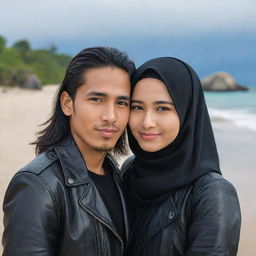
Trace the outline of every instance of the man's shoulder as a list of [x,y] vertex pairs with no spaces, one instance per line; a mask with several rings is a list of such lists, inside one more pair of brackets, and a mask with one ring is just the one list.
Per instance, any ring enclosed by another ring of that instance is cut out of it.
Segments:
[[136,156],[132,155],[128,157],[124,162],[121,167],[121,175],[125,178],[127,174],[131,168],[134,161],[135,157]]
[[51,166],[54,162],[58,160],[57,154],[52,150],[46,150],[46,151],[42,153],[36,157],[30,162],[16,173],[18,174],[26,172],[32,173],[36,175],[38,175]]
[[105,159],[109,169],[110,167],[111,169],[111,171],[117,174],[119,175],[117,176],[121,176],[121,174],[118,161],[110,154],[107,154],[106,158]]
[[12,178],[9,185],[10,188],[21,189],[21,191],[23,186],[23,188],[32,189],[32,190],[36,188],[45,192],[48,191],[50,195],[55,195],[58,190],[59,185],[65,184],[64,176],[61,165],[58,157],[54,150],[47,150],[36,157],[30,162],[16,173]]

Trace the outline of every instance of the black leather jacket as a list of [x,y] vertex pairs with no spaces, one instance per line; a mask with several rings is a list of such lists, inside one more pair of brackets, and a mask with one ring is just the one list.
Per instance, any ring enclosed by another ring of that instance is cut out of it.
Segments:
[[[236,191],[232,184],[216,173],[210,172],[197,180],[192,184],[178,190],[164,202],[157,206],[153,207],[146,212],[139,224],[135,227],[140,233],[136,237],[132,235],[128,245],[129,256],[204,256],[235,256],[237,253],[239,239],[241,219],[239,203]],[[122,166],[122,171],[124,174],[124,181],[129,175],[133,162],[133,158],[129,158]]]
[[38,156],[31,162],[16,174],[10,183],[5,196],[3,209],[4,213],[3,256],[80,256],[84,255],[89,256],[120,256],[124,254],[125,244],[129,233],[126,213],[127,213],[124,199],[122,191],[122,185],[120,176],[120,172],[112,160],[106,159],[107,163],[112,171],[113,177],[120,193],[122,208],[123,206],[124,227],[126,239],[121,238],[116,229],[110,217],[107,209],[96,187],[88,175],[81,155],[72,138],[70,136],[62,145],[56,146]]

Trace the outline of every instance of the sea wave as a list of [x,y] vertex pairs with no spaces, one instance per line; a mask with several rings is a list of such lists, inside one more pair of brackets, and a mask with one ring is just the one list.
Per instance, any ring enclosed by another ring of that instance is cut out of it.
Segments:
[[225,110],[213,108],[209,108],[209,113],[212,119],[213,118],[220,118],[232,121],[236,125],[241,127],[245,127],[256,132],[256,113],[253,113],[246,110],[245,109],[241,110]]

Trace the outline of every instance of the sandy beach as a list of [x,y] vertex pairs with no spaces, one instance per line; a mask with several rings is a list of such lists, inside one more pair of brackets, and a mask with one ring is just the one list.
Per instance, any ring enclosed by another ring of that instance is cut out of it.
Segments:
[[[23,166],[34,158],[34,146],[29,145],[35,138],[35,132],[39,130],[38,125],[44,122],[49,117],[54,95],[57,87],[50,84],[50,86],[45,86],[42,91],[31,91],[18,89],[4,90],[0,86],[0,179],[0,201],[1,207],[6,188],[12,176]],[[217,119],[213,121],[213,126],[219,153],[223,175],[234,184],[238,192],[242,213],[242,228],[238,256],[254,256],[256,251],[256,240],[255,236],[256,228],[256,205],[254,197],[256,194],[256,132],[252,131],[248,129],[235,126],[232,122],[221,119]],[[2,236],[3,227],[2,220],[3,214],[1,209],[0,214],[0,236]],[[2,254],[2,249],[0,245],[0,254]]]

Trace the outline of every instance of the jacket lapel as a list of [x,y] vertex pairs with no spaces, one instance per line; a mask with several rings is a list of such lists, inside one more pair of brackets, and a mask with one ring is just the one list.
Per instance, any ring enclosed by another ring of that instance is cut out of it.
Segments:
[[[79,201],[80,206],[100,222],[109,228],[121,242],[123,248],[124,248],[124,244],[122,238],[118,232],[112,220],[108,210],[98,190],[90,178],[89,177],[90,182],[89,182],[86,190],[82,196]],[[122,193],[120,193],[120,188],[116,181],[115,172],[114,170],[110,170],[113,172],[113,177],[114,179],[121,197],[122,197]],[[122,206],[123,206],[123,202],[121,201],[122,202]],[[110,167],[113,168],[113,166]],[[116,168],[115,165],[114,168]],[[125,212],[124,209],[123,212]]]
[[[87,169],[82,156],[71,135],[60,144],[55,146],[54,148],[57,154],[61,164],[64,176],[66,186],[73,187],[82,185],[86,185],[86,188],[79,201],[80,206],[86,211],[111,230],[119,239],[123,243],[121,238],[116,229],[111,218],[104,202],[98,190],[91,179],[88,174]],[[119,182],[116,176],[118,171],[117,168],[111,160],[106,160],[111,166],[111,171],[113,171],[113,176],[119,190],[124,214],[126,211],[124,200],[122,193],[120,189],[120,180]],[[125,214],[124,219],[127,226],[126,216]]]
[[89,179],[87,169],[82,156],[72,137],[73,136],[68,136],[62,143],[58,145],[54,146],[54,149],[57,154],[63,171],[65,183],[67,187],[72,187],[89,183]]
[[[139,248],[136,251],[136,255],[140,255],[140,253],[147,245],[154,236],[163,229],[171,223],[174,222],[178,215],[178,212],[173,201],[172,195],[169,198],[159,205],[155,207],[151,207],[143,216],[138,224],[134,228],[134,233],[132,234],[131,241],[135,248]],[[136,237],[134,236],[136,233]]]
[[117,233],[116,229],[111,218],[104,202],[98,190],[95,185],[92,182],[88,183],[88,184],[86,189],[79,201],[80,206],[99,221],[105,225],[115,233]]

